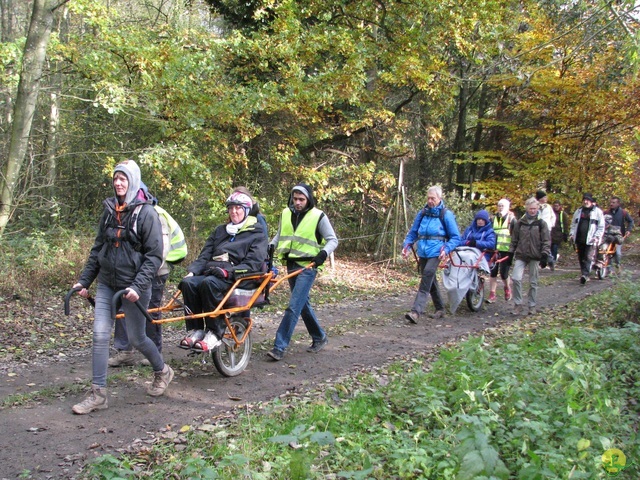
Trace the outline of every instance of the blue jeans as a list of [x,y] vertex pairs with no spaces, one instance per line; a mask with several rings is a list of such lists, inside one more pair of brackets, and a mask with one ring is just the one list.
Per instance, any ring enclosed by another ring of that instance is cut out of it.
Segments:
[[623,245],[620,244],[616,245],[616,252],[614,256],[613,257],[613,262],[616,267],[619,267],[621,263],[622,251],[622,246]]
[[296,276],[289,279],[289,284],[291,291],[290,301],[276,334],[274,348],[280,351],[284,351],[289,344],[295,328],[300,317],[301,316],[310,335],[313,341],[320,341],[326,337],[325,331],[321,327],[309,300],[309,293],[317,275],[317,269],[313,268],[307,268]]
[[[114,289],[102,283],[98,283],[95,301],[95,311],[93,329],[93,344],[92,351],[93,379],[92,383],[100,387],[106,387],[109,350],[109,344],[114,321],[111,315],[111,306],[113,295],[120,289]],[[145,329],[147,320],[136,305],[122,298],[122,309],[125,315],[124,320],[130,343],[148,359],[155,372],[163,371],[164,361],[154,342],[146,336]],[[149,303],[151,288],[141,292],[139,303],[146,309]]]
[[[161,307],[162,303],[165,284],[169,274],[154,277],[151,289],[151,297],[149,303],[149,309]],[[115,324],[114,339],[114,347],[120,351],[131,351],[133,348],[129,341],[125,321],[117,320]],[[162,352],[162,325],[153,323],[146,321],[146,334],[154,343],[160,352]],[[156,320],[161,318],[161,312],[156,312],[150,315]]]

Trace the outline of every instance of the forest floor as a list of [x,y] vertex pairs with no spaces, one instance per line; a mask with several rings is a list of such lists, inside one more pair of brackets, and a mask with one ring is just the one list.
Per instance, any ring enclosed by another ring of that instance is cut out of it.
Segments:
[[[301,321],[284,360],[275,362],[268,359],[266,352],[271,346],[287,297],[276,297],[276,306],[254,314],[253,355],[247,369],[238,377],[226,378],[218,373],[210,359],[203,356],[190,357],[176,346],[183,332],[179,327],[165,329],[164,357],[177,373],[165,396],[152,398],[144,393],[152,375],[148,366],[109,369],[109,409],[81,416],[72,414],[71,406],[81,400],[91,375],[90,338],[90,319],[83,318],[74,326],[74,317],[63,317],[61,298],[41,298],[31,301],[14,299],[2,301],[3,318],[0,335],[4,342],[18,342],[25,338],[20,326],[27,316],[47,318],[46,325],[55,325],[56,333],[70,340],[62,347],[37,349],[32,338],[27,341],[33,354],[7,355],[7,351],[21,351],[3,345],[4,357],[0,366],[0,479],[21,478],[74,478],[85,464],[93,458],[109,453],[116,455],[154,442],[156,438],[183,426],[230,415],[248,405],[311,392],[322,392],[322,387],[340,378],[413,355],[436,354],[442,346],[474,334],[492,332],[524,320],[529,328],[541,326],[568,303],[580,300],[612,286],[614,279],[592,280],[583,286],[578,281],[577,259],[572,255],[561,260],[555,271],[541,270],[537,315],[519,318],[512,315],[513,302],[505,302],[500,286],[498,301],[475,313],[469,311],[464,301],[455,314],[436,321],[423,316],[417,325],[407,324],[403,314],[410,309],[416,290],[416,276],[409,273],[384,279],[386,270],[366,263],[338,260],[334,270],[328,269],[318,281],[317,289],[322,292],[322,284],[350,276],[353,282],[387,282],[392,286],[384,293],[352,295],[337,302],[315,295],[316,311],[330,338],[329,345],[317,355],[305,352],[310,340]],[[640,272],[636,245],[625,246],[625,269],[636,278]],[[413,275],[413,286],[404,281]]]

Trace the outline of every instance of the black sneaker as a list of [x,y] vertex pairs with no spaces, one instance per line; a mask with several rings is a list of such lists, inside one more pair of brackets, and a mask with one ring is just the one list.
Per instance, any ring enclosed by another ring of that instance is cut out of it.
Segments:
[[326,334],[323,339],[319,341],[314,340],[311,346],[307,348],[307,352],[312,353],[317,353],[323,349],[328,343],[328,337]]
[[583,275],[583,276],[580,277],[580,282],[582,285],[586,284],[587,280],[587,277]]
[[282,360],[284,356],[284,352],[275,348],[274,347],[271,351],[267,352],[267,356],[271,358],[276,361],[278,361]]

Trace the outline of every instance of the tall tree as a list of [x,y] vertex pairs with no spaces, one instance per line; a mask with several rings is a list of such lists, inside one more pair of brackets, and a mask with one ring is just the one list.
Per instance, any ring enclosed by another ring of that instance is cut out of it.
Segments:
[[35,0],[31,17],[30,25],[25,46],[19,84],[15,104],[8,155],[0,182],[0,239],[3,234],[12,212],[15,195],[15,191],[22,165],[26,156],[28,143],[39,91],[42,73],[53,22],[53,15],[55,10],[70,0]]

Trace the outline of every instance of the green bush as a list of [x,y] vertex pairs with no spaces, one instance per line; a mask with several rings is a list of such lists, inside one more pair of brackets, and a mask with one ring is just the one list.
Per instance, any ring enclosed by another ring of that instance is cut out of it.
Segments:
[[17,293],[33,292],[38,289],[54,286],[71,286],[77,279],[83,267],[94,239],[93,235],[81,234],[60,229],[56,229],[49,231],[35,231],[23,237],[13,236],[8,236],[3,239],[0,250],[0,294],[5,295]]

